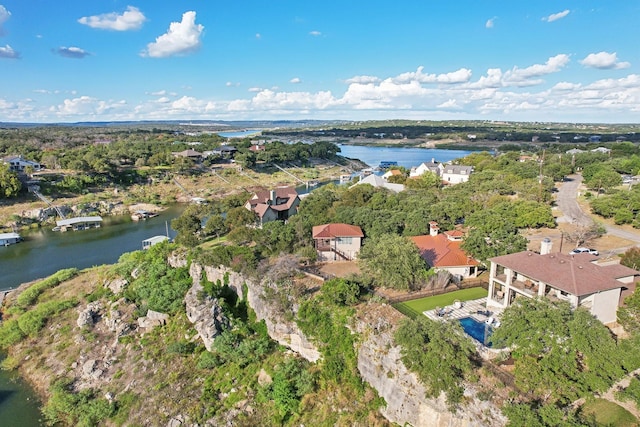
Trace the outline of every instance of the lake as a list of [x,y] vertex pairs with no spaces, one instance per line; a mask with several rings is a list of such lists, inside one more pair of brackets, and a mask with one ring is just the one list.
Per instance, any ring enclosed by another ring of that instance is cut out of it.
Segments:
[[[136,222],[131,220],[129,216],[105,217],[101,228],[81,231],[54,232],[49,228],[19,232],[25,241],[5,247],[0,247],[0,269],[2,276],[0,283],[0,290],[11,289],[23,283],[48,276],[61,269],[73,267],[82,268],[115,263],[123,253],[141,249],[141,241],[153,236],[166,234],[166,226],[184,210],[185,205],[175,205],[160,213],[158,217]],[[169,226],[169,233],[171,238],[175,237],[175,233]]]
[[223,137],[228,138],[241,138],[253,136],[260,133],[262,131],[260,130],[246,130],[242,131],[237,131],[221,132],[217,132],[217,134]]
[[341,150],[340,155],[354,159],[358,159],[373,167],[378,167],[381,161],[396,161],[398,165],[409,169],[414,166],[418,166],[424,162],[429,162],[433,160],[443,163],[467,156],[473,151],[459,150],[452,150],[428,148],[388,147],[374,146],[368,146],[337,144]]
[[[20,377],[16,371],[10,371],[0,370],[0,425],[5,426],[36,427],[44,425],[41,419],[40,404],[39,398],[28,385]],[[4,355],[0,355],[0,361],[4,359]]]

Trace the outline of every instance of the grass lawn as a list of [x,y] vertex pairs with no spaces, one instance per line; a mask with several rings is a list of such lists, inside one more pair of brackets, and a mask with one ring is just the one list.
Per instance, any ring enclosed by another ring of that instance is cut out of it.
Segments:
[[487,290],[481,287],[477,287],[450,292],[445,294],[421,298],[399,303],[393,305],[397,310],[410,317],[414,318],[419,315],[424,311],[434,309],[437,307],[444,307],[453,304],[454,301],[458,300],[462,302],[481,298],[487,296]]
[[625,427],[638,426],[638,420],[629,411],[614,403],[604,399],[595,399],[595,400],[587,402],[582,406],[581,410],[582,416],[591,415],[595,417],[595,420],[599,425],[617,427]]

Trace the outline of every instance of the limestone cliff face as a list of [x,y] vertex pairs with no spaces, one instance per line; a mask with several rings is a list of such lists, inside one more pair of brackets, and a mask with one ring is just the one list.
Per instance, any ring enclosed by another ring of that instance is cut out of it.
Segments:
[[235,290],[241,300],[243,297],[243,284],[247,289],[247,302],[255,312],[258,320],[265,320],[268,332],[272,339],[296,352],[306,359],[312,362],[316,362],[321,357],[320,353],[293,321],[289,321],[279,314],[264,297],[264,284],[253,281],[232,270],[222,267],[216,268],[208,266],[204,268],[206,274],[207,280],[214,283],[220,280],[221,284],[225,282],[225,274],[228,286]]
[[202,271],[202,267],[196,263],[192,263],[190,267],[190,274],[192,278],[192,286],[185,296],[185,308],[187,317],[193,324],[200,337],[204,343],[207,350],[211,351],[214,339],[225,330],[230,328],[230,321],[225,315],[221,306],[216,298],[212,298],[203,294],[204,289],[201,283]]
[[501,414],[499,409],[489,403],[477,400],[473,389],[469,387],[465,390],[466,404],[454,414],[449,411],[443,394],[436,399],[425,398],[425,389],[419,381],[416,375],[409,371],[402,362],[400,348],[395,345],[393,337],[395,327],[387,319],[393,318],[395,314],[387,312],[394,309],[386,305],[372,304],[356,321],[355,328],[362,338],[358,350],[358,368],[362,378],[372,386],[388,404],[381,411],[386,418],[400,425],[444,427],[489,426],[502,426],[506,424],[506,420]]

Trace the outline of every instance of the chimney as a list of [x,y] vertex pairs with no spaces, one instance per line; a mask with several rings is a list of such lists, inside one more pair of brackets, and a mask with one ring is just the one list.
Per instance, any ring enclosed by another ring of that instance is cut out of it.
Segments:
[[429,224],[430,236],[434,236],[438,235],[439,230],[438,223],[435,221],[430,221]]
[[274,190],[270,190],[270,197],[271,205],[276,205],[276,191]]
[[540,253],[541,255],[545,255],[551,253],[552,249],[552,240],[547,237],[542,240],[541,244]]

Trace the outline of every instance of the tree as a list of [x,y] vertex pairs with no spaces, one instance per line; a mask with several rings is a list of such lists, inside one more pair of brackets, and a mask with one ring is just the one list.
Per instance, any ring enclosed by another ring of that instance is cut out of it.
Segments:
[[22,187],[22,185],[16,173],[10,170],[9,165],[4,163],[0,163],[0,198],[9,198],[17,196]]
[[186,210],[181,216],[171,221],[171,226],[177,233],[175,240],[176,243],[190,247],[196,246],[199,242],[199,234],[202,228],[200,218],[196,215]]
[[214,235],[218,238],[228,232],[228,229],[225,223],[224,217],[220,214],[214,214],[208,218],[204,228],[205,235]]
[[359,253],[359,264],[364,272],[379,286],[398,289],[417,289],[426,276],[427,267],[416,246],[409,238],[391,234],[383,234],[378,237],[374,237],[367,241]]
[[544,404],[553,403],[559,405],[566,405],[580,397],[596,392],[605,390],[618,378],[623,374],[621,353],[607,328],[592,315],[583,308],[572,309],[568,303],[554,304],[546,299],[520,298],[502,313],[500,328],[496,329],[492,336],[492,341],[511,349],[512,356],[515,360],[515,371],[516,383],[521,390],[530,394],[531,401],[538,401]]
[[470,339],[466,336],[457,322],[435,322],[424,316],[419,316],[415,319],[405,319],[401,324],[395,334],[396,343],[401,346],[402,360],[406,367],[417,375],[426,388],[428,397],[438,397],[442,391],[446,394],[448,403],[453,406],[462,400],[464,389],[461,382],[474,370],[470,359],[475,352],[475,348]]
[[640,247],[633,247],[629,249],[623,254],[622,254],[620,263],[628,267],[636,270],[640,269]]
[[248,225],[256,224],[258,219],[257,215],[254,211],[247,209],[243,206],[239,206],[231,209],[227,212],[225,223],[228,228],[232,230],[239,227],[244,227]]

